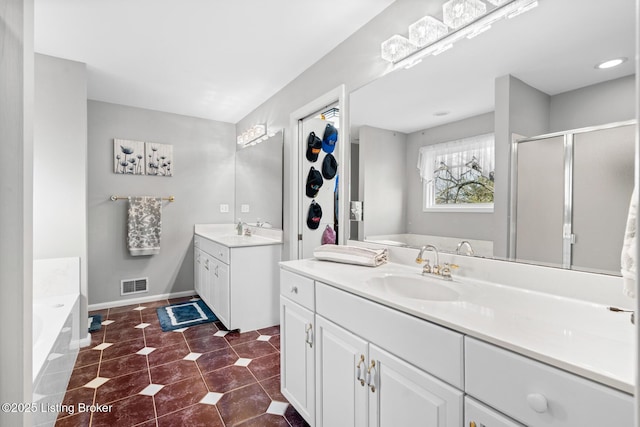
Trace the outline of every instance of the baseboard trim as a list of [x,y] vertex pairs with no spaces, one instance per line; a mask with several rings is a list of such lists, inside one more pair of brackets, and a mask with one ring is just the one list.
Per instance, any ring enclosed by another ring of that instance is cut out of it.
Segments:
[[79,346],[79,348],[90,346],[91,342],[91,335],[89,332],[86,337],[81,339],[77,341]]
[[156,301],[161,299],[165,299],[178,298],[196,295],[195,290],[163,294],[151,295],[147,296],[119,301],[115,301],[103,303],[93,304],[88,305],[88,312],[99,310],[118,307],[135,304],[141,304],[147,302]]

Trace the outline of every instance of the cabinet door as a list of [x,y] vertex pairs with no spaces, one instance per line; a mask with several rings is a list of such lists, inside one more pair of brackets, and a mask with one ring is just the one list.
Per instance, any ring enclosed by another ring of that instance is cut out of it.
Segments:
[[315,370],[314,345],[314,313],[283,297],[280,297],[281,359],[281,389],[282,393],[308,423],[314,425],[315,384],[314,380]]
[[201,262],[200,285],[200,290],[199,294],[202,300],[211,308],[213,308],[212,303],[212,295],[211,291],[212,281],[212,275],[211,271],[213,267],[212,264],[212,257],[203,251],[201,254]]
[[202,294],[202,282],[201,284],[202,276],[202,271],[203,267],[202,260],[202,252],[199,248],[194,248],[194,290],[201,298]]
[[379,348],[370,343],[369,350],[370,360],[375,362],[375,368],[371,376],[371,383],[375,388],[375,392],[370,386],[369,399],[369,425],[376,427],[386,427],[420,425],[434,427],[457,427],[463,424],[463,393],[456,389]]
[[[363,427],[367,425],[367,397],[369,393],[369,388],[364,382],[367,369],[367,342],[320,316],[316,316],[316,416],[317,426],[326,426]],[[394,424],[398,426],[403,424]]]
[[230,302],[230,292],[229,269],[227,265],[215,258],[210,257],[209,275],[211,279],[210,292],[211,307],[218,318],[228,329],[235,329],[231,323]]

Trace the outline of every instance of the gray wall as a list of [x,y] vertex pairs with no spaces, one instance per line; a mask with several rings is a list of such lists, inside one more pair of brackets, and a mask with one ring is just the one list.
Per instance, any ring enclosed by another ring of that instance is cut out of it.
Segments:
[[[32,214],[33,87],[33,0],[20,1],[0,0],[0,38],[2,45],[0,61],[0,140],[3,144],[0,159],[0,319],[3,326],[0,330],[1,355],[0,360],[0,402],[31,402],[32,360]],[[31,426],[29,413],[13,413],[1,411],[0,416],[0,426]]]
[[509,244],[508,240],[510,220],[509,208],[510,198],[509,190],[510,186],[510,160],[512,135],[517,134],[527,136],[540,135],[548,132],[549,126],[549,111],[550,101],[548,95],[543,93],[512,76],[508,75],[496,79],[495,88],[495,162],[496,160],[494,211],[494,232],[493,236],[494,246],[494,256],[499,257],[507,257],[509,250]]
[[602,124],[633,119],[635,115],[635,76],[631,75],[599,84],[586,87],[556,95],[551,97],[550,110],[550,132],[561,131]]
[[367,182],[361,200],[364,200],[364,237],[388,234],[400,234],[406,232],[406,214],[407,194],[406,175],[405,171],[407,138],[407,134],[366,126],[362,126],[359,132],[359,147],[360,181]]
[[488,113],[424,130],[412,133],[408,137],[405,172],[408,186],[408,194],[413,195],[407,199],[407,232],[411,233],[484,240],[493,240],[493,213],[422,212],[423,196],[423,185],[417,167],[419,147],[494,132],[494,113]]
[[87,209],[86,201],[87,191],[87,115],[86,64],[38,54],[35,58],[35,105],[34,128],[34,211],[33,226],[35,259],[67,257],[80,257],[80,273],[81,313],[79,325],[81,338],[86,338],[87,322]]
[[[144,297],[193,290],[193,225],[197,223],[232,223],[234,219],[234,176],[235,130],[232,124],[94,101],[88,101],[88,145],[89,190],[88,200],[89,226],[89,304],[126,301],[120,294],[120,280],[131,278],[149,277],[149,294],[133,294],[133,297]],[[136,195],[175,196],[175,203],[164,202],[163,209],[161,251],[159,255],[131,257],[125,247],[127,201],[109,201],[111,194],[122,196]],[[166,177],[118,175],[113,172],[113,138],[172,144],[174,152],[174,177]],[[219,207],[222,203],[230,205],[230,213],[220,213]]]

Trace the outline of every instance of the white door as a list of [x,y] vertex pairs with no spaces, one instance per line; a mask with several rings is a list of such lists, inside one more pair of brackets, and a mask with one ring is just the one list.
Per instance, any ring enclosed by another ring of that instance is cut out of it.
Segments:
[[209,274],[211,279],[210,292],[210,300],[213,302],[211,306],[214,313],[218,318],[227,328],[232,329],[230,314],[230,294],[229,271],[228,265],[215,258],[210,257]]
[[379,348],[370,343],[369,350],[370,359],[375,362],[375,370],[372,375],[371,387],[375,386],[375,391],[370,389],[369,398],[369,425],[375,427],[416,426],[435,427],[458,427],[462,425],[463,419],[463,393],[456,389]]
[[208,254],[202,251],[201,252],[201,258],[200,281],[200,292],[199,294],[202,300],[211,308],[213,308],[212,301],[212,280],[211,273],[212,265],[211,263],[212,257]]
[[320,316],[316,316],[316,411],[317,426],[331,427],[335,426],[352,427],[365,427],[367,423],[367,397],[370,392],[365,382],[367,373],[367,342],[332,323]]
[[203,267],[202,260],[202,251],[198,248],[194,248],[194,289],[197,294],[202,298],[202,271]]
[[284,297],[280,297],[281,357],[281,392],[293,406],[310,425],[314,425],[315,384],[314,380],[315,370],[314,345],[314,314],[309,310],[304,308]]
[[[317,118],[309,118],[302,121],[299,152],[299,184],[300,192],[299,196],[300,204],[299,233],[302,237],[299,248],[299,258],[309,258],[313,256],[313,251],[316,247],[321,245],[321,237],[327,225],[334,226],[335,196],[337,175],[331,179],[323,179],[323,184],[315,198],[308,197],[306,193],[307,178],[312,167],[322,174],[323,161],[327,153],[322,149],[313,163],[306,158],[307,148],[307,140],[310,133],[314,132],[316,136],[322,140],[327,123],[334,122]],[[321,206],[322,216],[318,229],[310,229],[307,223],[309,208],[313,200]],[[338,145],[342,143],[340,135],[332,154],[338,163],[340,163]]]

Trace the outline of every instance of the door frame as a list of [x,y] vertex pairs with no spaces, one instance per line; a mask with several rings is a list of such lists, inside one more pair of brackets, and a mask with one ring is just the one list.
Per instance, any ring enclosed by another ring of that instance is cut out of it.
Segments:
[[342,84],[301,107],[290,114],[289,137],[290,144],[288,148],[289,160],[289,181],[288,185],[289,203],[289,224],[285,229],[289,237],[289,249],[288,260],[299,259],[300,248],[299,239],[302,225],[300,221],[301,214],[300,209],[300,197],[302,186],[301,164],[299,160],[300,148],[305,143],[304,138],[301,134],[301,121],[311,115],[316,113],[325,107],[337,103],[340,111],[339,124],[339,141],[337,148],[339,158],[338,171],[340,178],[338,185],[339,197],[339,206],[338,221],[339,225],[338,240],[342,245],[347,241],[349,228],[347,211],[349,198],[349,181],[348,177],[350,160],[350,151],[347,146],[350,139],[348,112],[348,104],[346,94],[346,86]]

